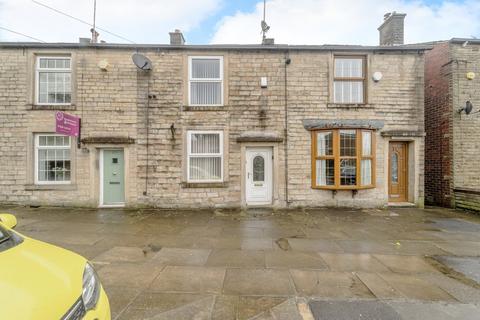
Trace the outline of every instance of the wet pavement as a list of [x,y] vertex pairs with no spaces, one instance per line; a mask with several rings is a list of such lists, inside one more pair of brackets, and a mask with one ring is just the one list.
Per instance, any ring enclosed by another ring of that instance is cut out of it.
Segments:
[[43,208],[1,207],[0,211],[14,213],[19,221],[17,231],[34,238],[55,244],[82,254],[93,262],[110,299],[114,319],[308,319],[480,319],[480,290],[478,270],[480,255],[480,217],[446,209],[430,208],[424,210],[408,208],[356,210],[344,209],[322,209],[282,211],[262,210],[237,211],[217,210],[191,211]]

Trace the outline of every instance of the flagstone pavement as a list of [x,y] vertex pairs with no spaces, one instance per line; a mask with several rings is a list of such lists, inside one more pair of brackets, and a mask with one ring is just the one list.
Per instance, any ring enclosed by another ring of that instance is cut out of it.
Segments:
[[96,268],[110,300],[113,319],[270,319],[274,320],[289,319],[422,319],[480,319],[480,286],[477,282],[480,257],[480,217],[453,210],[437,208],[354,209],[238,210],[149,210],[4,207],[0,211],[14,213],[19,221],[16,230],[24,235],[60,246],[78,253],[91,260]]

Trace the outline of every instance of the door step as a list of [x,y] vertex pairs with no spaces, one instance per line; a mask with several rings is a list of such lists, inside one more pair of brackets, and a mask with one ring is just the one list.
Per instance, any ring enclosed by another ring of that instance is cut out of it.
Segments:
[[390,202],[386,205],[389,207],[400,208],[410,208],[415,207],[415,205],[414,203],[406,202]]

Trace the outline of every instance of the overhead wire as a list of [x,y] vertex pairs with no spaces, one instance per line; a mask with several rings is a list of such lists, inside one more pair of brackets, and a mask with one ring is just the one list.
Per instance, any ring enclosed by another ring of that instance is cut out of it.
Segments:
[[46,42],[42,40],[25,34],[17,31],[0,26],[0,29],[10,32],[15,34],[20,35],[24,37],[29,38],[36,41],[44,43],[46,43]]
[[[78,22],[85,24],[93,28],[93,24],[89,22],[76,17],[57,9],[35,0],[31,0],[32,2],[36,4],[44,7],[57,13],[65,16],[77,21]],[[100,26],[96,25],[95,28],[120,39],[124,40],[133,44],[135,44],[135,42],[122,36],[107,30],[107,29],[99,27]]]

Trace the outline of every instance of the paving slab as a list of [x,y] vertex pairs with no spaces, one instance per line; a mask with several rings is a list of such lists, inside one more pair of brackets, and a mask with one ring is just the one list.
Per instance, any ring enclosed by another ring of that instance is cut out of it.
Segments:
[[206,263],[207,266],[241,267],[252,268],[259,267],[265,267],[265,254],[263,251],[253,250],[239,250],[219,249],[211,252]]
[[330,270],[335,271],[355,271],[378,272],[386,272],[390,270],[383,264],[373,256],[369,254],[340,254],[324,253],[320,253],[320,255],[327,264]]
[[212,306],[214,302],[214,297],[208,297],[203,299],[197,300],[189,304],[165,312],[157,315],[149,319],[156,320],[169,320],[173,319],[178,320],[192,320],[190,319],[199,320],[211,320],[211,312]]
[[249,269],[245,268],[241,269],[233,268],[229,268],[226,274],[223,292],[224,294],[241,295],[261,295],[284,296],[291,296],[295,295],[295,291],[291,281],[289,273],[285,270],[265,269],[258,268],[256,269]]
[[359,278],[377,298],[382,299],[401,299],[406,297],[400,293],[401,292],[394,288],[386,281],[376,273],[359,272],[355,274],[359,277]]
[[447,242],[437,242],[436,245],[441,249],[451,254],[461,256],[480,256],[480,242],[466,241],[449,241]]
[[142,289],[122,286],[104,286],[104,290],[105,290],[109,299],[111,314],[112,319],[114,319],[121,314],[127,308],[129,304],[133,302],[140,293]]
[[202,266],[206,264],[209,254],[210,256],[211,250],[209,249],[197,249],[175,248],[163,248],[158,252],[156,253],[152,259],[152,262],[157,263],[162,265],[177,266]]
[[235,319],[242,320],[252,319],[258,317],[265,316],[266,314],[270,315],[270,310],[276,306],[288,300],[286,297],[257,296],[240,296],[238,300],[237,311],[237,318]]
[[288,252],[276,250],[274,251],[267,251],[265,254],[266,264],[267,268],[282,268],[305,269],[321,269],[326,270],[327,266],[321,257],[317,253],[299,252],[294,251],[292,252]]
[[447,301],[456,302],[456,300],[449,294],[441,288],[418,277],[411,275],[388,273],[384,273],[379,275],[392,287],[408,299],[431,301]]
[[432,283],[433,283],[447,292],[457,300],[466,303],[473,303],[480,304],[480,290],[454,279],[442,274],[423,274],[418,277]]
[[393,320],[402,320],[398,312],[388,304],[378,301],[311,301],[309,304],[312,312],[316,320]]
[[288,300],[276,306],[271,309],[271,313],[276,320],[303,320],[303,318],[300,313],[297,307],[296,300],[294,299],[288,299]]
[[346,272],[317,271],[303,270],[290,270],[296,289],[300,296],[322,297],[341,298],[347,298],[351,297],[360,298],[373,298],[374,296],[370,291],[360,280],[355,274]]
[[332,240],[303,239],[289,238],[288,242],[292,249],[296,251],[319,252],[343,253],[344,251],[340,245],[336,241]]
[[435,257],[436,260],[457,272],[462,273],[462,274],[480,284],[480,257],[462,257],[444,256]]
[[183,306],[191,304],[196,301],[204,299],[209,295],[178,293],[165,293],[141,292],[136,298],[121,314],[121,319],[137,320],[154,318],[165,312],[183,307]]
[[163,268],[163,266],[144,263],[140,264],[134,263],[117,263],[104,266],[98,270],[98,274],[101,281],[105,286],[128,286],[134,288],[145,288],[156,278]]
[[393,301],[388,303],[399,313],[404,320],[459,320],[463,318],[455,318],[444,309],[441,304],[435,303],[429,303],[407,302],[393,302]]
[[225,274],[225,268],[178,266],[167,266],[158,276],[153,283],[149,286],[148,290],[154,292],[176,292],[199,293],[207,293],[220,294],[221,292]]
[[394,272],[401,273],[434,273],[438,272],[435,268],[426,262],[422,257],[416,256],[389,255],[377,255],[379,254],[373,256]]
[[149,254],[141,248],[137,247],[114,247],[106,251],[96,257],[93,261],[95,263],[103,263],[126,262],[145,262],[151,258],[151,254]]

